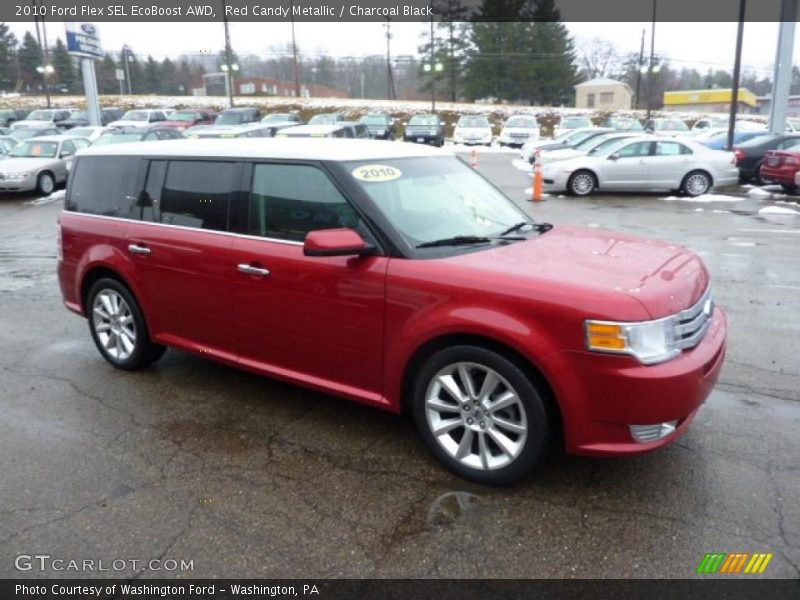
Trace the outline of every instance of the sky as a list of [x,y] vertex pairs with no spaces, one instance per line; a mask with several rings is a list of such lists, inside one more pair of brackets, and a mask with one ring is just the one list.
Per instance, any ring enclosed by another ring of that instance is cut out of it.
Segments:
[[[128,43],[138,54],[152,54],[157,60],[169,56],[207,52],[215,54],[224,46],[222,23],[180,23],[180,34],[176,35],[176,23],[99,23],[99,28],[104,49],[114,51]],[[655,54],[669,58],[672,68],[693,67],[703,72],[711,68],[732,69],[736,35],[736,23],[656,23]],[[384,55],[386,51],[385,26],[381,23],[295,23],[299,52],[308,55],[326,54],[339,57],[378,54]],[[598,38],[609,40],[623,53],[639,52],[642,32],[646,30],[645,53],[649,52],[651,23],[576,23],[565,23],[578,44],[583,40]],[[271,46],[283,46],[291,42],[291,32],[289,23],[230,23],[232,45],[237,53],[267,55]],[[778,23],[745,23],[742,67],[763,76],[771,76],[776,51]],[[392,55],[416,54],[428,25],[418,23],[392,23]],[[48,38],[64,35],[63,23],[48,20]],[[33,29],[33,23],[8,23],[19,38],[26,29]],[[800,62],[800,27],[795,38],[794,63]]]

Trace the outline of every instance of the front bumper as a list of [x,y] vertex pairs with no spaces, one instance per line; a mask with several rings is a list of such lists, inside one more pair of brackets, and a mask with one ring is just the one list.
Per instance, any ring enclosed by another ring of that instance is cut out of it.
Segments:
[[407,133],[404,137],[404,141],[409,142],[415,143],[432,144],[437,144],[442,141],[442,137],[438,135],[424,134],[419,134]]
[[[580,351],[558,352],[544,361],[547,373],[560,373],[565,375],[550,378],[562,413],[567,453],[598,456],[630,455],[644,453],[671,443],[686,430],[699,408],[713,389],[721,369],[726,349],[727,325],[725,313],[717,306],[714,311],[709,329],[702,341],[693,349],[685,351],[677,358],[657,365],[645,366],[632,358]],[[675,430],[657,441],[641,443],[634,440],[629,426],[665,423],[677,421]]]
[[797,167],[793,166],[770,167],[766,164],[761,167],[761,177],[764,181],[788,185],[795,185],[796,174],[798,173]]
[[29,191],[35,189],[37,184],[36,180],[36,176],[32,176],[25,179],[15,179],[11,180],[7,179],[0,179],[0,192],[6,192]]

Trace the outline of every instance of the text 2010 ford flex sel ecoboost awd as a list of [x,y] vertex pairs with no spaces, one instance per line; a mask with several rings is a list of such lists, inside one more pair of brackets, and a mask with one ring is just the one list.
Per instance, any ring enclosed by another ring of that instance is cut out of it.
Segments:
[[653,450],[676,439],[687,427],[716,382],[726,350],[726,318],[714,303],[708,270],[694,252],[670,244],[601,230],[536,223],[475,171],[448,152],[419,145],[355,140],[236,140],[184,140],[88,148],[77,155],[60,220],[59,280],[67,308],[87,318],[91,334],[102,356],[119,369],[137,369],[156,361],[168,346],[398,413],[410,410],[427,445],[447,467],[466,478],[489,484],[507,483],[528,474],[559,442],[572,454],[623,455]]

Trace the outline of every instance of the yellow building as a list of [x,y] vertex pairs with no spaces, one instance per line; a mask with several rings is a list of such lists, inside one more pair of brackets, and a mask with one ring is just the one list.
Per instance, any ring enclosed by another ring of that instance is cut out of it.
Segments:
[[[668,110],[712,113],[713,112],[729,112],[732,96],[732,89],[707,89],[705,90],[671,91],[664,93],[664,109]],[[758,104],[756,95],[746,88],[740,88],[738,94],[738,112],[746,113],[757,112]]]
[[575,107],[580,108],[613,110],[630,109],[632,104],[632,90],[626,83],[608,78],[595,78],[575,86],[576,94]]

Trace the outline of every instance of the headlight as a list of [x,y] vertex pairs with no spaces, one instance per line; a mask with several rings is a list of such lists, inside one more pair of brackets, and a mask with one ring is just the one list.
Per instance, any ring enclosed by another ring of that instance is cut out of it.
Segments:
[[12,173],[5,173],[4,175],[5,179],[12,180],[17,180],[24,179],[28,178],[31,174],[30,172],[16,172]]
[[682,351],[676,346],[674,330],[675,320],[671,317],[662,319],[633,323],[623,323],[586,320],[585,325],[586,344],[589,350],[608,353],[627,354],[635,357],[642,363],[647,365],[663,362],[677,356]]

